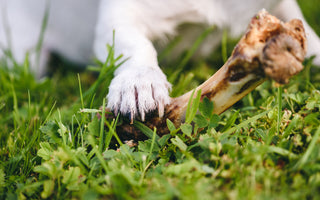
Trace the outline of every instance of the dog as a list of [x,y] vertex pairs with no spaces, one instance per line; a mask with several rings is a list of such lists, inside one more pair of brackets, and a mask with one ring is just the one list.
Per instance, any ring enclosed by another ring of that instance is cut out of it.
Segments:
[[[239,36],[245,29],[251,17],[260,10],[264,8],[272,14],[285,21],[298,18],[303,21],[307,33],[308,45],[308,56],[315,55],[314,63],[320,66],[320,39],[305,20],[295,0],[207,0],[164,0],[160,1],[140,0],[57,0],[48,1],[40,0],[0,0],[0,57],[8,56],[21,63],[28,51],[33,66],[37,63],[40,67],[37,73],[43,73],[51,52],[57,52],[73,62],[85,64],[90,62],[94,56],[104,63],[108,54],[106,45],[115,42],[115,55],[123,54],[128,60],[115,71],[114,78],[109,86],[108,101],[107,107],[115,113],[130,115],[131,119],[139,118],[143,121],[146,113],[157,110],[160,117],[163,115],[165,106],[170,103],[169,91],[171,87],[164,74],[159,67],[157,59],[157,52],[152,41],[164,41],[179,33],[177,27],[182,24],[189,24],[187,31],[192,32],[199,32],[199,27],[216,25],[217,29],[210,35],[200,51],[204,54],[213,51],[221,39],[222,32],[227,29],[232,36]],[[182,45],[185,49],[192,44],[190,37],[196,34],[182,33],[188,35]],[[36,51],[41,44],[40,58],[36,56]],[[44,32],[43,41],[39,43],[39,36]],[[47,13],[48,19],[46,24],[43,20]]]

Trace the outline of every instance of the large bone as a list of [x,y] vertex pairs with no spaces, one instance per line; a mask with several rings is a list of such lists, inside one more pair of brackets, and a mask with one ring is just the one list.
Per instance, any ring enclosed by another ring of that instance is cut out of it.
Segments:
[[[291,77],[299,72],[303,69],[302,60],[303,62],[306,52],[306,38],[302,22],[300,20],[294,19],[287,23],[282,22],[264,10],[263,10],[253,17],[244,36],[240,39],[231,56],[221,69],[205,82],[194,90],[201,90],[201,99],[207,97],[214,102],[214,113],[219,114],[223,112],[267,79],[270,78],[281,84],[287,83]],[[155,114],[147,118],[144,124],[151,128],[157,127],[157,134],[161,135],[169,133],[166,123],[167,118],[171,120],[176,126],[183,122],[189,99],[193,96],[191,91],[177,98],[172,98],[171,104],[166,107],[164,117],[160,118]],[[118,127],[117,132],[122,138],[139,140],[145,137],[135,126],[129,123],[125,123]]]

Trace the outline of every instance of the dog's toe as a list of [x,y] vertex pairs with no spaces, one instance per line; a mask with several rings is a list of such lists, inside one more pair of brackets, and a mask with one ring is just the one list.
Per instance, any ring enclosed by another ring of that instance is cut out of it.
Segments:
[[120,113],[123,115],[129,115],[132,122],[134,118],[139,116],[142,121],[146,120],[145,119],[145,115],[151,111],[158,110],[159,116],[162,117],[164,110],[165,105],[170,104],[170,99],[168,91],[170,87],[170,85],[167,81],[165,76],[160,69],[147,69],[149,70],[126,71],[119,74],[113,79],[109,88],[108,101],[108,108],[112,110],[116,114]]

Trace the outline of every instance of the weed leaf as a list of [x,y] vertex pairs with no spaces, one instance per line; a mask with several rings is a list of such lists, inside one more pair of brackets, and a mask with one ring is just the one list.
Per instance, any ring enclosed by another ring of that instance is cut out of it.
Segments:
[[171,139],[171,142],[175,145],[182,151],[183,151],[183,152],[187,150],[187,146],[177,135],[176,137]]
[[184,123],[186,124],[182,124],[181,127],[181,131],[186,135],[189,137],[191,137],[193,127],[191,126],[193,125],[188,124]]
[[202,115],[197,114],[194,118],[193,121],[197,124],[199,128],[203,128],[208,126],[209,123],[207,119]]
[[169,131],[172,132],[176,131],[176,128],[174,124],[173,125],[173,121],[172,123],[169,119],[166,119],[166,121]]
[[206,96],[199,105],[199,110],[203,116],[207,118],[211,118],[211,115],[212,117],[214,107],[213,102],[211,102]]
[[47,160],[51,159],[51,155],[53,154],[53,150],[48,142],[41,142],[40,145],[41,148],[38,150],[37,155],[41,157],[43,159],[47,161]]

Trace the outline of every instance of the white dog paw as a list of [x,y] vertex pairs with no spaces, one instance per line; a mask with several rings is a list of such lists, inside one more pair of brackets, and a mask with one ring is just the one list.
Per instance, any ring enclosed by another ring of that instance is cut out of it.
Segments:
[[164,112],[164,107],[170,103],[170,99],[168,91],[171,86],[166,77],[160,69],[156,68],[146,68],[138,70],[133,68],[131,69],[127,69],[116,75],[112,81],[109,88],[109,94],[107,95],[108,101],[107,107],[113,111],[117,115],[119,112],[123,115],[129,115],[132,122],[135,117],[140,116],[141,120],[144,121],[146,113],[156,110],[158,110],[159,116],[162,117]]

